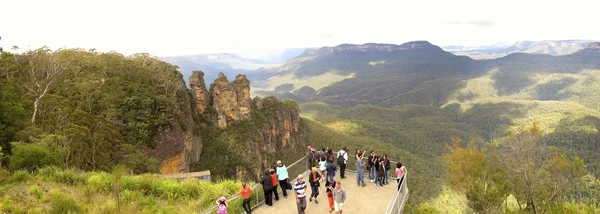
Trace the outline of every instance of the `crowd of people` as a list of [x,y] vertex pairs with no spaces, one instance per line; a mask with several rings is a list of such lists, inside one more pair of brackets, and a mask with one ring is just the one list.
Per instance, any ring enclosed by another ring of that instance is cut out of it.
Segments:
[[[346,195],[345,191],[342,187],[342,182],[336,179],[336,172],[339,167],[340,179],[346,179],[346,168],[348,161],[348,151],[345,147],[338,151],[335,159],[332,149],[328,148],[323,148],[319,151],[312,148],[310,144],[307,147],[307,166],[310,171],[306,179],[303,174],[298,175],[296,180],[293,185],[288,182],[289,177],[287,168],[279,159],[277,162],[277,167],[265,172],[260,181],[264,194],[266,206],[273,206],[273,199],[278,202],[280,199],[278,189],[280,189],[284,198],[288,198],[288,194],[287,190],[292,190],[297,206],[298,213],[303,214],[307,206],[306,200],[308,186],[311,190],[308,201],[311,202],[319,203],[318,199],[321,182],[325,181],[325,190],[328,200],[329,212],[335,212],[341,214]],[[354,155],[356,167],[357,185],[365,188],[364,174],[365,166],[368,171],[368,179],[376,186],[382,187],[390,184],[388,179],[391,168],[391,162],[386,155],[380,156],[376,155],[374,151],[370,151],[367,159],[364,160],[365,151],[361,151],[357,149]],[[243,205],[246,214],[251,214],[250,200],[251,190],[246,183],[243,183],[242,189],[238,194],[244,198]],[[405,168],[401,163],[397,163],[395,167],[395,174],[397,178],[397,187],[399,191],[403,181],[405,172]],[[226,213],[226,206],[225,198],[221,197],[217,202],[218,206],[218,214]]]

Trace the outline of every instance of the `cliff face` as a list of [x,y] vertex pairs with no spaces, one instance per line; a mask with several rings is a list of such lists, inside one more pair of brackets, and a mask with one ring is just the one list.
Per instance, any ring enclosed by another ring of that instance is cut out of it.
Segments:
[[204,78],[204,73],[200,71],[196,72],[194,72],[190,78],[190,85],[194,93],[193,93],[196,105],[197,111],[201,113],[203,113],[209,105],[211,100],[209,99],[211,98],[207,89],[206,88]]
[[[209,150],[209,154],[200,160],[201,167],[211,170],[211,174],[218,176],[244,178],[257,178],[260,173],[273,166],[276,160],[285,158],[296,152],[306,141],[306,134],[301,125],[299,106],[293,101],[280,101],[273,97],[250,99],[250,83],[245,75],[238,75],[234,81],[230,83],[222,72],[210,88],[209,107],[212,111],[201,111],[197,108],[203,117],[212,121],[217,137],[209,139],[210,143],[205,145]],[[192,86],[192,94],[201,94],[203,89],[199,87]],[[202,82],[197,78],[201,78],[201,74],[193,74],[191,81]],[[205,98],[196,95],[196,103],[204,103]],[[231,141],[222,141],[222,139],[235,139]],[[222,164],[212,164],[206,162],[213,162]],[[228,146],[216,144],[229,144]]]
[[344,44],[333,47],[325,47],[317,49],[308,49],[302,54],[305,56],[318,55],[322,55],[334,53],[349,52],[393,52],[402,51],[419,50],[423,50],[444,51],[439,47],[434,45],[426,41],[414,41],[412,42],[408,42],[400,45],[390,44],[386,44],[368,43],[360,45],[348,44]]
[[174,114],[170,116],[170,126],[160,131],[155,139],[156,144],[156,148],[149,152],[150,156],[156,157],[163,161],[160,170],[161,173],[166,174],[174,173],[189,172],[191,163],[199,161],[200,155],[202,151],[202,142],[199,136],[193,132],[197,129],[193,114],[197,114],[192,108],[190,96],[185,88],[185,83],[182,78],[180,82],[181,86],[177,93],[177,102],[181,103],[180,108]]

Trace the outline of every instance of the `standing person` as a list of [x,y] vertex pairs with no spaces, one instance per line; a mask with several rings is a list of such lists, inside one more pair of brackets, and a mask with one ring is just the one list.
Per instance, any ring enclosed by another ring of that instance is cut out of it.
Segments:
[[331,158],[329,159],[328,160],[326,168],[327,174],[328,179],[330,177],[334,179],[335,181],[335,173],[337,169],[336,165],[333,163],[333,159]]
[[391,168],[390,164],[390,160],[388,158],[387,154],[384,154],[383,158],[384,168],[384,185],[388,185],[389,183],[388,176],[389,178],[389,171]]
[[270,171],[271,175],[271,179],[273,187],[273,191],[272,189],[273,194],[275,197],[275,201],[277,201],[279,200],[279,196],[277,191],[278,183],[278,178],[276,172],[275,174],[275,170],[271,169]]
[[364,168],[365,162],[364,164],[362,160],[363,158],[363,153],[360,152],[360,150],[356,150],[356,156],[355,154],[357,173],[357,185],[360,186],[364,187],[366,186],[364,180]]
[[336,185],[336,181],[332,178],[331,177],[327,179],[326,184],[326,193],[328,198],[329,206],[329,210],[330,214],[332,212],[334,208],[334,204],[333,191],[335,189]]
[[306,183],[303,179],[303,175],[299,174],[297,178],[297,180],[294,185],[294,194],[296,199],[298,214],[304,214],[307,204],[305,199],[306,195]]
[[334,202],[334,206],[336,213],[341,214],[342,214],[342,207],[346,199],[346,195],[345,191],[341,186],[341,182],[337,181],[339,182],[336,182],[336,187],[333,192]]
[[315,166],[315,159],[314,148],[313,150],[310,144],[308,144],[307,147],[307,156],[308,168],[311,168]]
[[288,171],[286,166],[282,164],[281,160],[278,160],[277,162],[277,166],[278,166],[276,170],[277,177],[279,182],[279,186],[281,187],[284,198],[287,198],[287,191],[286,187],[288,180]]
[[273,205],[272,200],[272,191],[273,189],[271,177],[270,173],[268,172],[269,171],[265,172],[263,177],[260,183],[264,186],[263,187],[265,198],[265,203],[267,206],[271,206]]
[[400,190],[401,184],[402,184],[405,173],[405,167],[401,164],[403,163],[397,163],[396,166],[396,170],[395,170],[397,178],[398,187],[398,191]]
[[325,180],[326,178],[326,164],[327,162],[325,156],[323,156],[319,162],[319,171],[320,169],[322,179]]
[[379,169],[379,157],[375,155],[374,157],[373,155],[373,161],[372,159],[374,171],[374,181],[376,187],[379,180],[379,173],[378,175]]
[[345,179],[345,173],[346,165],[348,158],[347,150],[345,147],[337,153],[338,157],[338,161],[337,162],[340,167],[340,175],[341,179]]
[[223,196],[218,200],[216,202],[218,206],[218,209],[217,214],[227,214],[227,207],[226,198]]
[[371,150],[369,155],[368,158],[369,176],[369,180],[370,182],[374,182],[375,176],[374,159],[375,155],[374,151]]
[[322,148],[322,149],[319,153],[320,156],[322,160],[327,158],[325,156],[326,152],[326,148]]
[[312,200],[314,196],[315,202],[317,205],[318,203],[317,197],[319,194],[319,189],[321,176],[318,171],[316,167],[311,168],[311,172],[309,180],[312,192],[309,201],[313,201]]
[[[383,188],[383,184],[385,172],[385,168],[383,158],[378,158],[378,179],[380,187]],[[375,185],[377,185],[376,183]]]
[[242,185],[242,189],[238,194],[238,195],[242,195],[243,199],[243,201],[242,205],[245,211],[244,214],[251,214],[251,207],[250,203],[251,191],[250,187],[248,186],[246,182],[245,181]]

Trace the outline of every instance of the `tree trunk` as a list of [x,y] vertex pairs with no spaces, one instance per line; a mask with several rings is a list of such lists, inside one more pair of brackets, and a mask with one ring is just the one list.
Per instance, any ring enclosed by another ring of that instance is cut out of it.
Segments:
[[45,87],[44,91],[35,99],[34,104],[34,111],[32,115],[31,122],[33,124],[35,124],[36,117],[40,101],[48,90],[49,87],[52,82],[49,82]]

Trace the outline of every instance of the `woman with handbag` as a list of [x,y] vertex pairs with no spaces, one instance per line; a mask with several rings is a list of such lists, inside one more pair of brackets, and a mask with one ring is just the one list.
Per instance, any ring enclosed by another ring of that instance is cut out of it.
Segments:
[[319,189],[321,176],[316,167],[313,167],[311,172],[309,180],[311,187],[312,191],[310,200],[308,201],[312,201],[313,197],[314,197],[316,205],[318,202],[317,197],[319,193],[318,187]]

